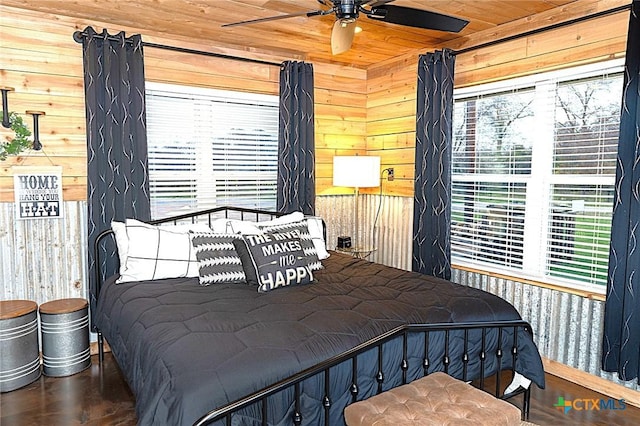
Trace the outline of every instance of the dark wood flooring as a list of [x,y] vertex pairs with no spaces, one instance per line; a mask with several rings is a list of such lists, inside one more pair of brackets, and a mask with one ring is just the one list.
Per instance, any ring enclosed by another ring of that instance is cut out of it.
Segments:
[[[32,384],[18,390],[0,394],[0,426],[45,425],[61,426],[84,425],[136,425],[134,399],[111,355],[107,352],[102,369],[98,364],[97,358],[93,356],[91,368],[70,377],[56,378],[43,376]],[[547,387],[544,391],[534,387],[532,395],[530,421],[540,425],[621,425],[640,425],[640,408],[627,405],[625,410],[570,410],[567,414],[554,407],[560,396],[569,401],[580,399],[610,399],[605,396],[580,386],[551,375],[547,375]]]

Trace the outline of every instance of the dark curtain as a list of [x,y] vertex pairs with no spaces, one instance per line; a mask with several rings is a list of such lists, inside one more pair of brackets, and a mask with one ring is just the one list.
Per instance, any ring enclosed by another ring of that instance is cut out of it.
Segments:
[[614,205],[612,223],[608,281],[604,317],[603,356],[603,370],[618,373],[620,380],[630,380],[638,378],[640,374],[639,358],[640,354],[640,164],[640,2],[634,1],[632,5],[628,34],[621,119],[619,136]]
[[301,62],[293,62],[287,61],[282,64],[280,72],[279,150],[277,189],[277,211],[286,213],[301,211],[306,214],[313,215],[315,210],[314,110],[314,78],[312,65]]
[[[145,84],[142,41],[139,34],[126,38],[123,31],[116,35],[109,35],[106,30],[98,34],[90,26],[81,33],[75,33],[74,38],[83,44],[83,53],[87,138],[88,208],[88,263],[91,307],[93,312],[96,300],[96,261],[93,247],[96,237],[103,231],[110,228],[112,220],[122,221],[126,218],[135,218],[146,221],[150,219],[149,187],[148,183],[145,102]],[[101,273],[103,278],[116,272],[118,263],[114,244],[107,242],[100,249],[106,253],[100,266]]]
[[446,50],[420,55],[418,69],[417,110],[415,167],[412,270],[447,279],[451,278],[450,247],[451,198],[451,177],[453,90],[455,56],[451,51]]

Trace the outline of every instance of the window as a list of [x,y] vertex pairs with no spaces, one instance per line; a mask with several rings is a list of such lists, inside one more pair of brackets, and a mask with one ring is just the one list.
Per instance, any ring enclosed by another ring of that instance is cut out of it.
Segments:
[[453,125],[452,188],[452,258],[454,263],[473,265],[498,272],[603,292],[606,281],[623,76],[621,62],[586,67],[470,88],[456,90]]
[[278,119],[278,96],[273,96],[153,83],[146,84],[148,150],[151,208],[152,217],[157,218],[224,205],[274,210],[276,202]]

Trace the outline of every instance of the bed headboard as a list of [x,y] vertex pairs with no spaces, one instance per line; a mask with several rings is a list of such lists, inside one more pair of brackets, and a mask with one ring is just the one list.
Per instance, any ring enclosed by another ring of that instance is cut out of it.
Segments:
[[[192,224],[199,223],[211,226],[213,220],[221,218],[258,221],[269,220],[284,215],[284,213],[239,207],[222,206],[210,209],[188,213],[150,221],[149,223],[154,225],[169,224]],[[90,288],[89,293],[92,300],[97,300],[100,290],[102,284],[106,278],[117,273],[119,265],[117,263],[113,264],[104,261],[105,257],[114,255],[113,251],[115,246],[114,233],[110,228],[97,235],[93,248],[96,261],[95,275],[96,285],[94,289]]]
[[[215,219],[227,219],[248,220],[256,222],[271,220],[287,213],[240,207],[222,206],[215,208],[187,213],[150,221],[151,225],[171,224],[175,225],[194,224],[204,224],[210,227]],[[114,233],[110,228],[97,235],[93,248],[96,263],[95,272],[95,286],[89,286],[88,292],[93,308],[97,302],[103,282],[109,277],[115,275],[119,269],[119,265],[115,242]],[[323,233],[326,240],[326,225],[323,220]],[[92,319],[92,329],[95,330]]]

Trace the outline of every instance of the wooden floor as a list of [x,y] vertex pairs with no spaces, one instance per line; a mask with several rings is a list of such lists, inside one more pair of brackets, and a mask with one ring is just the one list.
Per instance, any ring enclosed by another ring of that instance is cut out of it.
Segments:
[[[81,425],[136,425],[134,399],[111,355],[106,353],[103,368],[99,367],[96,357],[92,359],[92,367],[73,376],[61,378],[44,377],[21,389],[6,393],[0,394],[0,426],[43,425],[64,426]],[[640,408],[627,405],[625,410],[578,410],[572,409],[565,413],[554,406],[562,396],[565,401],[609,399],[609,398],[580,386],[547,374],[547,387],[544,391],[534,387],[532,395],[530,421],[540,425],[640,425]]]

